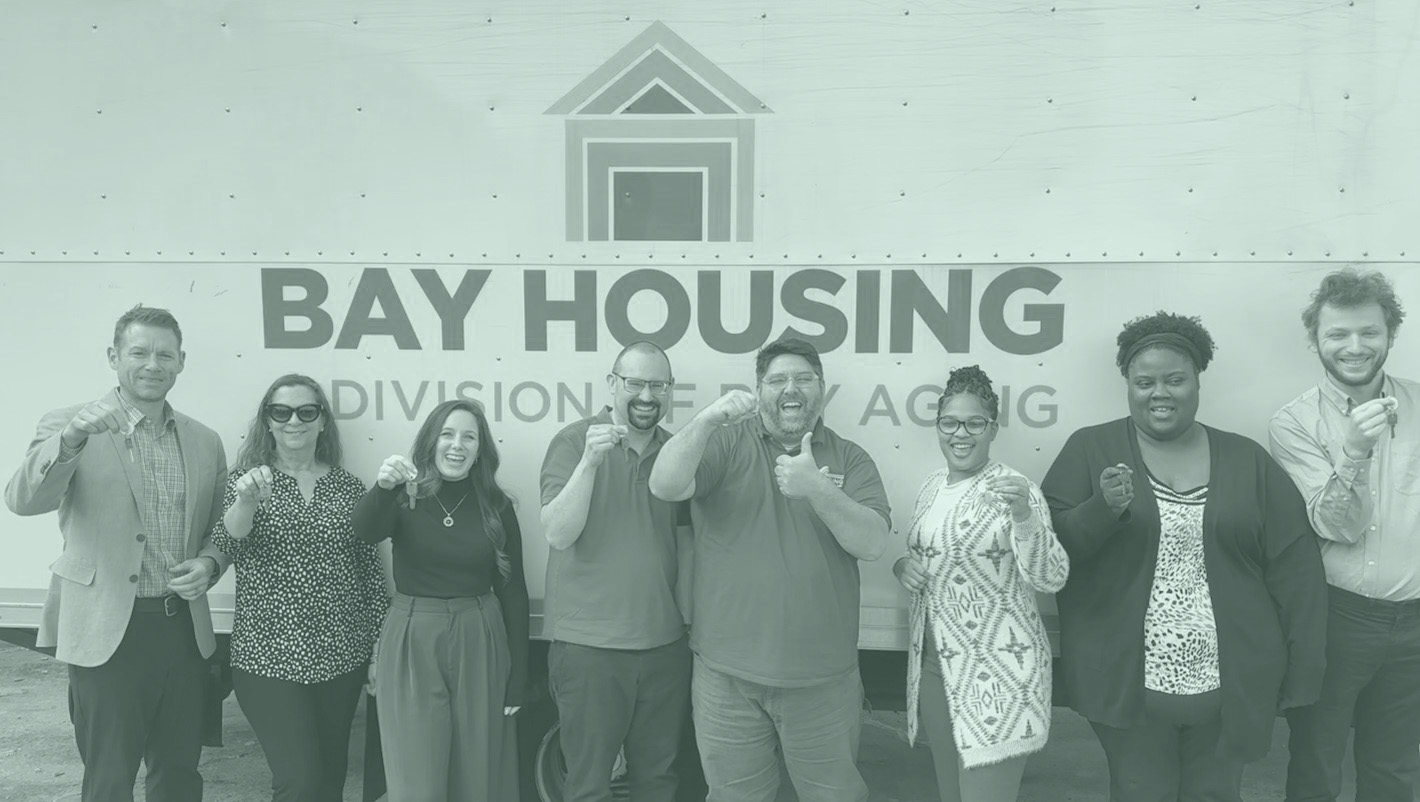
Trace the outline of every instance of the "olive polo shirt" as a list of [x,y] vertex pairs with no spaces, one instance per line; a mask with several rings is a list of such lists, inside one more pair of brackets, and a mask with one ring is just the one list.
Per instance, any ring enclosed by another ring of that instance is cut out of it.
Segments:
[[[684,636],[687,627],[674,595],[678,573],[676,527],[684,505],[653,497],[647,482],[661,447],[671,436],[664,428],[657,426],[643,454],[638,454],[624,442],[609,450],[596,470],[585,527],[577,540],[566,550],[551,549],[547,563],[544,609],[544,635],[553,640],[609,649],[649,649],[669,644]],[[583,455],[587,432],[593,424],[612,424],[610,407],[597,415],[573,423],[561,430],[549,445],[541,471],[541,499],[544,506],[560,494]]]
[[[691,505],[696,547],[693,587],[695,619],[691,634],[691,647],[708,667],[752,682],[783,687],[816,685],[840,677],[857,666],[860,587],[858,560],[844,550],[807,500],[785,498],[773,478],[777,456],[790,453],[773,439],[758,417],[717,429],[711,436],[696,474],[696,490]],[[818,420],[811,440],[814,457],[849,498],[879,513],[890,524],[890,508],[878,469],[866,451],[827,428]]]

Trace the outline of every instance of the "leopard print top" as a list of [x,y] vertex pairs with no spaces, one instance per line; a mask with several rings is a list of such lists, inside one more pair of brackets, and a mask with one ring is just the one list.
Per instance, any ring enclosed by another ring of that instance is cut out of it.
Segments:
[[1220,687],[1217,631],[1207,577],[1203,544],[1203,517],[1207,499],[1207,485],[1183,492],[1176,491],[1151,476],[1149,481],[1158,503],[1160,518],[1160,539],[1153,583],[1145,618],[1145,688],[1159,692],[1186,695],[1205,693]]

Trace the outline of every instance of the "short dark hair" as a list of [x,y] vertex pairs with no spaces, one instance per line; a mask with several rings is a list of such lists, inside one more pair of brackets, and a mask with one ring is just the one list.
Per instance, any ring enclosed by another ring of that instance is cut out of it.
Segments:
[[1341,308],[1353,308],[1373,303],[1378,304],[1384,315],[1389,337],[1393,339],[1406,315],[1390,281],[1384,274],[1374,271],[1360,272],[1352,266],[1326,275],[1317,290],[1311,294],[1311,303],[1302,311],[1301,319],[1311,339],[1315,342],[1318,336],[1319,316],[1322,307],[1328,305]]
[[821,380],[823,379],[822,363],[817,350],[811,343],[799,338],[785,337],[767,344],[760,349],[756,356],[756,382],[762,380],[771,362],[779,356],[786,355],[800,356],[808,362]]
[[1117,337],[1117,349],[1116,363],[1122,375],[1127,376],[1130,362],[1143,350],[1154,346],[1170,348],[1187,356],[1193,364],[1196,372],[1201,373],[1212,360],[1215,349],[1214,341],[1198,317],[1160,311],[1151,315],[1135,318],[1127,323]]
[[614,361],[612,369],[612,373],[620,373],[623,359],[630,354],[635,353],[659,355],[666,362],[668,371],[672,373],[670,360],[664,349],[658,345],[649,341],[641,340],[626,345],[618,354]]
[[147,307],[139,303],[122,314],[118,319],[115,325],[113,343],[115,348],[119,347],[122,337],[130,326],[136,324],[168,329],[174,333],[178,341],[179,350],[182,345],[182,334],[178,323],[174,316],[167,309],[152,307]]
[[948,378],[938,402],[938,414],[949,398],[958,395],[970,395],[976,397],[990,412],[990,416],[994,419],[999,416],[999,398],[995,392],[990,377],[977,365],[970,365],[950,371]]

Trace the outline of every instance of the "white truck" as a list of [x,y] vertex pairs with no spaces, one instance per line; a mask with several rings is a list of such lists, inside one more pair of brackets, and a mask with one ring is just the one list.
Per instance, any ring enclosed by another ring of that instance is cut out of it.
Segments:
[[[0,452],[17,462],[44,410],[95,397],[114,382],[102,356],[116,315],[138,302],[171,308],[184,326],[188,363],[171,400],[218,431],[234,455],[259,393],[280,372],[305,371],[327,385],[346,441],[348,467],[368,481],[382,457],[406,449],[419,419],[439,400],[462,395],[485,403],[505,461],[501,478],[519,501],[537,635],[547,549],[537,522],[537,470],[552,434],[606,402],[603,378],[622,343],[651,338],[668,348],[678,380],[667,423],[673,429],[727,388],[753,383],[752,351],[788,331],[819,345],[831,394],[826,422],[875,456],[902,526],[922,477],[939,462],[931,407],[950,367],[979,363],[1000,383],[1002,431],[992,455],[1038,479],[1074,428],[1125,414],[1112,340],[1126,319],[1162,308],[1202,316],[1220,349],[1204,379],[1203,420],[1260,439],[1271,411],[1319,376],[1297,315],[1322,274],[1351,262],[1386,270],[1413,306],[1420,300],[1420,148],[1419,12],[1407,4],[1294,0],[1283,14],[1268,0],[1090,5],[1071,2],[654,2],[371,0],[184,5],[77,0],[0,9],[0,154],[0,325],[18,360],[1,408]],[[54,520],[0,514],[0,633],[22,643],[34,625],[61,543]],[[889,571],[896,545],[882,562],[863,565],[860,647],[871,703],[903,705],[905,597]],[[231,578],[211,591],[218,627],[231,626]],[[1415,373],[1416,347],[1403,335],[1390,364]]]

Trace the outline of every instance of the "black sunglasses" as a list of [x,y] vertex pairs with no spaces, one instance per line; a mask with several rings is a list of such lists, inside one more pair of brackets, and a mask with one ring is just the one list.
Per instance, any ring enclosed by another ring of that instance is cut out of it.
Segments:
[[299,421],[308,423],[316,420],[322,415],[322,407],[318,404],[306,404],[295,408],[282,404],[271,403],[265,407],[265,415],[274,422],[282,423],[289,422],[294,412]]

